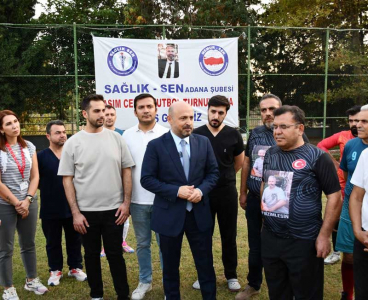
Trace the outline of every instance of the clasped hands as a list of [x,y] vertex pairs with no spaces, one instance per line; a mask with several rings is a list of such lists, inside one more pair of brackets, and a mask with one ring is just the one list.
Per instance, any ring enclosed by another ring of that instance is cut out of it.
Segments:
[[15,205],[15,209],[19,215],[20,214],[22,217],[22,219],[25,219],[29,214],[29,200],[28,202],[26,198],[24,201],[20,201]]
[[179,198],[184,199],[188,201],[194,203],[199,203],[197,202],[201,201],[202,195],[199,189],[195,188],[193,184],[192,186],[181,186],[179,187],[178,196]]

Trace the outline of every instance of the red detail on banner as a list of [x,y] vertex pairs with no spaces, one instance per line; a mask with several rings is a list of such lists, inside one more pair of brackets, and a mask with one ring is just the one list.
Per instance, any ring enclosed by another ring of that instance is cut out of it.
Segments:
[[204,58],[204,64],[207,65],[216,65],[223,64],[224,62],[224,61],[222,57],[218,58],[212,57],[208,57],[210,58]]

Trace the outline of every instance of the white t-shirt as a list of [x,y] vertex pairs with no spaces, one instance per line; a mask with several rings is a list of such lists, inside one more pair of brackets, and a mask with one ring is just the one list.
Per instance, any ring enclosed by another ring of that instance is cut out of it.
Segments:
[[364,230],[368,231],[368,148],[361,153],[361,154],[354,172],[351,181],[352,184],[361,188],[365,189],[365,194],[363,199],[361,216],[362,226]]
[[144,205],[152,205],[154,200],[155,195],[142,187],[140,183],[142,165],[144,156],[147,146],[148,142],[161,136],[170,130],[156,123],[153,129],[145,133],[138,128],[138,124],[126,130],[123,134],[123,138],[126,142],[135,163],[135,167],[132,170],[132,180],[133,182],[131,204],[132,203]]
[[121,135],[114,131],[103,128],[102,132],[96,133],[89,133],[83,130],[72,136],[64,145],[60,161],[58,173],[59,176],[74,176],[74,184],[78,206],[81,211],[103,211],[117,209],[123,201],[122,169],[134,166],[134,162],[127,146]]

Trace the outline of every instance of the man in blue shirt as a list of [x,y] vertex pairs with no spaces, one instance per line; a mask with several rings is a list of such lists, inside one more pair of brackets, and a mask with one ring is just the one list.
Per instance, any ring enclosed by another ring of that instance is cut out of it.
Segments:
[[67,139],[66,130],[62,121],[56,120],[48,123],[46,127],[47,134],[50,144],[49,148],[39,152],[37,155],[39,167],[40,181],[39,186],[41,198],[40,218],[42,219],[42,227],[46,240],[46,250],[48,258],[50,277],[48,281],[48,285],[53,286],[59,285],[62,274],[63,265],[62,242],[62,229],[64,229],[65,235],[67,255],[67,263],[69,266],[69,271],[68,276],[74,277],[79,281],[84,281],[88,278],[82,270],[81,237],[79,233],[74,230],[72,215],[66,198],[61,176],[57,176],[60,158],[63,146]]
[[124,130],[120,129],[115,127],[116,117],[116,108],[110,105],[106,105],[105,108],[105,118],[104,127],[108,129],[113,130],[117,132],[121,135],[124,133]]

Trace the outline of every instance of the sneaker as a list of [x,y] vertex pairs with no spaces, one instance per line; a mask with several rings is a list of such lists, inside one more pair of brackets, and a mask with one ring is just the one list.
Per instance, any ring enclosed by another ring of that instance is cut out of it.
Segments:
[[152,284],[150,283],[143,283],[139,282],[138,286],[133,292],[131,298],[133,300],[139,300],[144,299],[145,294],[150,291],[152,290]]
[[87,280],[87,276],[86,273],[84,273],[81,269],[77,268],[73,269],[72,269],[68,272],[68,276],[71,277],[75,277],[77,281],[85,281]]
[[247,300],[251,299],[251,297],[260,293],[261,292],[254,289],[254,288],[248,285],[247,285],[244,290],[236,295],[235,300]]
[[193,284],[193,286],[192,284],[193,289],[200,290],[200,285],[198,280],[196,280]]
[[239,285],[238,279],[234,278],[236,279],[231,279],[227,280],[228,285],[228,289],[232,292],[236,292],[240,290],[241,288],[240,283]]
[[[105,257],[106,255],[103,247],[102,250],[100,254],[100,257]],[[97,297],[96,299],[98,299]]]
[[63,276],[61,271],[57,270],[56,271],[52,271],[50,272],[50,276],[48,280],[48,285],[51,286],[56,286],[60,284],[60,280]]
[[7,300],[19,300],[16,290],[14,287],[10,287],[10,288],[4,290],[2,297],[2,299]]
[[41,283],[39,278],[37,277],[30,281],[26,281],[24,288],[29,291],[31,291],[35,293],[37,295],[42,295],[47,292],[48,292],[48,289]]
[[91,298],[91,300],[103,300],[103,298],[101,297],[99,298]]
[[340,259],[340,252],[336,251],[338,252],[333,251],[335,252],[332,252],[329,256],[325,258],[324,263],[326,265],[331,265],[337,263]]
[[135,252],[134,249],[129,246],[126,242],[127,241],[123,241],[122,245],[124,252],[129,253],[133,253]]

